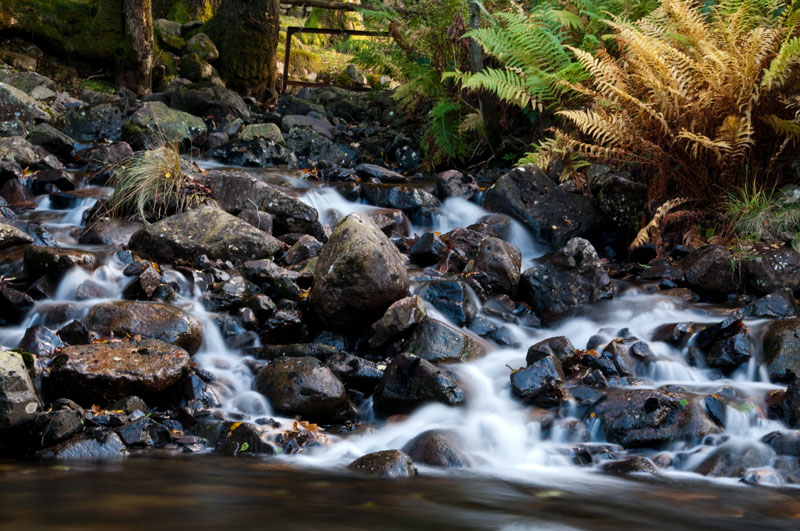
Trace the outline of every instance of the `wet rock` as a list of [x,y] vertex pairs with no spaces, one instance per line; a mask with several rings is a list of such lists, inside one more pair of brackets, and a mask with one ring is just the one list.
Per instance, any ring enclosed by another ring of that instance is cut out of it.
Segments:
[[260,230],[269,234],[273,234],[273,216],[266,212],[253,208],[247,209],[240,212],[237,217],[245,221]]
[[585,305],[594,303],[613,297],[613,286],[596,252],[589,242],[580,238],[571,239],[561,250],[541,257],[540,264],[527,270],[522,274],[519,289],[524,302],[528,303],[538,316],[547,322],[551,322]]
[[765,443],[774,450],[776,454],[796,457],[800,457],[800,431],[786,432],[776,431],[768,434],[761,438],[761,442]]
[[75,300],[80,301],[95,299],[100,299],[109,297],[111,294],[105,287],[89,279],[87,279],[78,286],[75,292]]
[[254,388],[268,399],[277,414],[291,416],[299,416],[311,422],[322,423],[342,423],[353,418],[353,408],[347,396],[345,387],[329,368],[317,359],[310,357],[297,358],[281,357],[274,360],[266,367],[258,373],[254,382]]
[[537,241],[556,248],[564,246],[570,239],[583,235],[598,223],[600,218],[592,203],[584,197],[566,192],[549,179],[543,172],[534,166],[524,166],[515,169],[500,178],[486,193],[484,204],[489,210],[510,215],[522,223],[530,230]]
[[67,344],[72,345],[78,345],[89,344],[91,341],[91,336],[88,330],[84,324],[77,320],[71,322],[58,330],[57,334],[60,339]]
[[603,466],[603,470],[610,473],[623,475],[638,472],[644,472],[654,474],[657,472],[655,464],[650,459],[640,456],[632,456],[621,460],[608,463]]
[[149,409],[146,403],[140,398],[136,396],[129,396],[115,401],[112,405],[112,409],[116,410],[120,410],[129,415],[130,415],[137,411],[144,413],[148,412]]
[[262,138],[273,141],[277,143],[283,143],[284,139],[279,127],[273,123],[263,123],[261,124],[254,124],[248,125],[242,130],[241,137],[242,139],[247,140],[254,138]]
[[373,334],[369,341],[370,346],[377,349],[411,332],[427,315],[422,299],[415,295],[395,302],[389,307],[381,318],[372,325]]
[[39,414],[34,421],[32,426],[32,430],[40,447],[45,448],[58,444],[74,436],[84,430],[84,422],[82,413],[80,409],[72,409],[68,407],[58,408],[54,407],[53,410]]
[[795,379],[788,385],[786,390],[780,390],[769,393],[766,398],[768,418],[784,422],[788,427],[796,429],[800,427],[800,379]]
[[110,103],[102,103],[88,107],[68,109],[64,114],[66,125],[64,129],[65,134],[80,142],[91,142],[116,141],[121,139],[125,117],[118,105]]
[[710,367],[728,371],[732,370],[751,359],[752,347],[749,330],[740,319],[729,319],[720,323],[708,327],[696,334],[696,344],[704,352],[706,364]]
[[335,133],[335,127],[325,118],[316,118],[312,116],[287,114],[283,116],[281,120],[281,130],[288,133],[294,128],[308,128],[328,139],[332,140]]
[[110,218],[103,218],[95,221],[88,225],[84,231],[80,236],[78,242],[82,244],[91,245],[102,245],[121,248],[127,246],[133,234],[145,227],[140,222]]
[[73,267],[77,266],[86,269],[94,269],[96,262],[94,254],[84,251],[61,248],[54,248],[31,245],[26,248],[24,260],[25,265],[25,269],[28,275],[34,278],[45,275],[59,275],[64,273]]
[[425,232],[413,244],[409,252],[411,259],[418,265],[425,267],[436,263],[442,256],[447,249],[447,244],[443,241],[439,235],[431,232]]
[[432,225],[435,214],[442,205],[435,196],[418,188],[413,188],[405,186],[387,185],[366,183],[361,186],[362,198],[371,205],[402,210],[414,224],[425,226]]
[[33,200],[33,195],[29,187],[19,180],[11,180],[4,183],[0,189],[0,196],[9,204],[16,210],[30,210],[35,208],[36,204]]
[[425,403],[436,402],[451,406],[461,405],[464,401],[463,393],[458,384],[454,379],[431,363],[414,355],[403,353],[394,358],[385,371],[381,381],[375,391],[373,399],[375,413],[384,416],[400,413],[408,413]]
[[561,387],[564,381],[564,375],[560,361],[553,354],[541,357],[525,368],[512,372],[510,379],[512,392],[527,404],[543,407],[555,407],[563,401],[565,394]]
[[357,459],[348,465],[348,469],[354,472],[381,477],[390,478],[405,478],[417,476],[417,471],[411,458],[404,453],[398,450],[386,450],[365,455]]
[[56,351],[65,345],[58,336],[45,326],[39,325],[35,325],[27,329],[22,339],[17,347],[17,349],[39,356],[48,357],[52,356]]
[[213,68],[208,62],[204,60],[196,53],[189,53],[182,56],[179,61],[178,66],[182,76],[193,82],[199,82],[208,80],[212,77],[214,72]]
[[797,316],[799,312],[791,292],[785,291],[778,291],[769,294],[754,301],[742,308],[742,315],[748,317],[778,319],[784,319]]
[[172,216],[147,226],[132,236],[129,245],[130,250],[159,261],[172,263],[178,260],[190,260],[199,255],[204,254],[213,259],[228,259],[251,260],[273,256],[282,248],[282,244],[272,236],[256,229],[249,224],[215,207],[205,206],[193,210]]
[[146,269],[124,287],[122,294],[123,298],[131,300],[149,300],[153,295],[161,283],[161,275],[151,267],[147,267]]
[[13,137],[0,138],[0,162],[15,164],[23,168],[38,167],[41,160],[41,156],[37,152],[34,146],[20,136],[11,136]]
[[478,309],[477,302],[464,282],[458,281],[442,281],[429,284],[422,292],[422,298],[430,303],[456,325],[461,327],[467,325],[475,315]]
[[8,323],[14,324],[19,323],[23,320],[28,311],[32,309],[35,303],[32,297],[8,286],[2,286],[0,289],[0,317]]
[[549,356],[553,356],[558,360],[565,371],[569,371],[577,365],[580,360],[580,356],[569,339],[563,336],[548,338],[529,347],[526,357],[526,362],[529,366],[539,360]]
[[465,175],[457,170],[448,170],[437,175],[436,180],[436,195],[442,200],[452,197],[457,197],[469,200],[475,196],[478,190],[478,186],[474,178],[470,175]]
[[692,398],[684,397],[655,390],[633,390],[607,397],[596,405],[593,410],[602,423],[602,428],[609,442],[619,444],[626,448],[649,447],[657,447],[668,442],[677,440],[690,441],[698,440],[707,435],[723,431],[708,415],[704,407]]
[[40,451],[37,456],[44,459],[69,460],[96,460],[120,458],[127,455],[128,451],[116,433],[105,429],[96,429],[75,437],[53,447]]
[[693,470],[697,473],[705,476],[718,477],[741,477],[748,469],[770,465],[770,451],[765,445],[747,442],[729,441],[716,449]]
[[440,321],[426,316],[416,328],[406,344],[404,351],[417,356],[432,363],[452,363],[470,361],[482,357],[486,354],[487,349],[484,343]]
[[[43,194],[61,191],[73,191],[75,187],[74,177],[66,171],[58,169],[47,169],[36,172],[31,183],[31,189],[34,194]],[[56,201],[56,205],[51,205],[54,209],[58,204]]]
[[31,144],[43,147],[49,152],[55,155],[61,160],[67,162],[72,161],[75,145],[75,141],[67,135],[48,124],[40,124],[31,129],[26,138]]
[[204,294],[200,299],[208,310],[216,312],[225,311],[232,311],[244,306],[249,299],[259,291],[257,286],[241,277],[236,276],[217,285],[211,293]]
[[685,346],[695,331],[696,325],[693,323],[676,323],[662,325],[655,329],[652,336],[653,341],[665,342],[672,345],[681,347]]
[[642,218],[646,213],[649,187],[643,183],[633,181],[622,175],[614,174],[607,174],[594,181],[592,188],[592,192],[599,210],[611,221],[605,229],[608,232],[615,232],[616,239],[626,246],[635,238],[640,228]]
[[256,208],[273,216],[274,234],[296,233],[309,234],[324,242],[324,236],[318,221],[318,214],[316,210],[294,197],[274,187],[263,182],[243,171],[211,171],[208,176],[206,183],[211,189],[214,197],[223,209],[235,215],[249,209]]
[[376,363],[369,361],[347,353],[339,351],[327,357],[324,362],[339,379],[345,384],[348,389],[354,389],[369,394],[373,392],[375,388],[382,378],[383,372]]
[[371,220],[358,214],[350,214],[338,225],[321,251],[316,267],[311,294],[312,305],[320,319],[328,325],[346,328],[359,327],[380,317],[392,303],[406,296],[409,286],[405,264],[402,257],[395,247]]
[[462,228],[458,228],[443,235],[442,239],[448,246],[447,250],[437,264],[437,270],[453,273],[463,271],[468,262],[474,258],[478,248],[485,235],[469,229]]
[[428,430],[415,437],[404,446],[402,450],[415,462],[431,466],[459,468],[470,466],[470,461],[461,448],[463,444],[456,433],[445,430]]
[[777,249],[773,249],[760,253],[751,259],[746,260],[744,264],[744,281],[746,289],[750,292],[760,295],[766,295],[775,291],[787,289],[793,292],[800,290],[800,255],[788,246]]
[[224,423],[222,431],[225,434],[217,441],[216,452],[228,456],[234,457],[242,454],[247,455],[260,454],[269,455],[273,455],[276,451],[275,445],[264,440],[262,436],[262,430],[257,426],[251,423],[231,422]]
[[773,322],[768,328],[763,341],[763,354],[771,380],[776,381],[789,381],[800,376],[800,319],[794,318]]
[[39,102],[14,86],[0,82],[0,121],[5,121],[18,120],[25,124],[28,128],[32,128],[36,124],[42,122],[49,123],[53,120],[45,107]]
[[376,179],[383,183],[400,183],[405,182],[406,178],[402,175],[386,168],[373,164],[362,163],[355,167],[356,173],[365,180]]
[[732,257],[728,250],[720,245],[709,245],[694,252],[685,258],[681,264],[684,270],[685,280],[688,286],[695,291],[715,299],[724,299],[728,295],[736,292],[737,287],[733,276]]
[[[785,481],[778,471],[770,467],[766,467],[754,470],[748,470],[740,480],[740,482],[753,486],[761,485],[766,486],[771,486],[775,487],[784,485]],[[796,480],[791,482],[796,482]]]
[[150,148],[171,142],[187,145],[198,143],[207,132],[206,126],[202,119],[187,113],[167,107],[164,103],[157,101],[147,102],[128,119],[123,128],[123,138],[134,147],[145,148]]
[[323,245],[322,243],[312,236],[308,235],[303,235],[299,240],[292,245],[286,253],[285,260],[286,264],[293,265],[305,261],[318,255]]
[[113,142],[115,143],[105,144],[79,151],[77,155],[78,160],[86,163],[86,172],[90,176],[91,182],[102,185],[106,182],[112,171],[112,167],[122,163],[133,156],[133,151],[129,144],[125,142]]
[[520,280],[521,256],[520,250],[511,244],[495,237],[486,237],[481,242],[476,253],[473,272],[473,277],[484,289],[487,294],[509,294],[513,295],[516,291]]
[[130,447],[158,447],[168,443],[171,441],[169,428],[148,417],[143,416],[135,420],[118,429],[117,432],[124,443]]
[[217,123],[225,123],[229,116],[246,120],[251,119],[251,114],[246,104],[240,95],[234,91],[214,84],[205,83],[190,85],[168,93],[168,103],[170,107],[197,116],[212,116]]
[[298,156],[304,167],[328,167],[332,164],[345,168],[349,168],[353,166],[359,157],[359,153],[351,148],[335,142],[311,128],[303,127],[292,127],[286,137],[286,147]]
[[40,410],[40,403],[35,391],[34,386],[22,355],[17,353],[6,351],[0,351],[0,429],[18,426],[34,419]]
[[203,342],[203,332],[202,325],[194,316],[183,310],[167,304],[131,301],[116,301],[98,304],[91,309],[85,320],[87,328],[105,337],[122,337],[139,335],[143,337],[154,338],[181,347],[193,355]]
[[190,368],[190,357],[184,349],[154,339],[144,339],[139,341],[71,346],[65,347],[53,361],[48,381],[54,395],[70,398],[88,407],[94,404],[110,404],[115,400],[131,395],[141,396],[158,402],[179,397],[182,393],[182,382],[188,375]]
[[11,225],[0,222],[0,249],[6,249],[18,245],[29,244],[33,242],[33,238],[19,229]]

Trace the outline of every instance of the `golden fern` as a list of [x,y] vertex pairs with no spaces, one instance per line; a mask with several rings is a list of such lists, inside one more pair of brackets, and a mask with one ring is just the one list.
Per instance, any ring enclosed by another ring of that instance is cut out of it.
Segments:
[[650,222],[641,229],[629,247],[630,252],[645,245],[650,242],[651,237],[650,232],[658,227],[664,217],[674,208],[692,201],[692,199],[685,197],[680,197],[669,200],[660,206],[656,211]]

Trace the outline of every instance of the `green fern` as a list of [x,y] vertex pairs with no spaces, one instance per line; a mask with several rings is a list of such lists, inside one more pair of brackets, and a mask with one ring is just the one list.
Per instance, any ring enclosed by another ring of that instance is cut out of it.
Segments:
[[435,166],[434,162],[438,163],[445,162],[440,158],[443,154],[447,159],[463,160],[469,153],[468,131],[462,131],[462,105],[446,98],[438,101],[429,114],[429,124],[426,130],[425,136],[428,140],[426,147],[426,158],[429,166]]

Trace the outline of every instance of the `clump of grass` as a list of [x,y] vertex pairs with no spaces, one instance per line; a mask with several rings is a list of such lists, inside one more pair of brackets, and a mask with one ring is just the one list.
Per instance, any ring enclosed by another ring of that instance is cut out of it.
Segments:
[[182,172],[180,156],[176,146],[165,145],[155,149],[139,152],[130,159],[119,164],[108,184],[115,189],[112,195],[98,213],[106,217],[132,219],[138,218],[145,223],[156,221],[170,215],[186,211],[208,202],[210,198],[210,192],[192,176]]
[[730,193],[725,203],[725,215],[731,222],[733,230],[741,240],[752,242],[781,243],[790,243],[795,250],[800,252],[800,189],[790,186],[782,190],[760,188],[754,183]]

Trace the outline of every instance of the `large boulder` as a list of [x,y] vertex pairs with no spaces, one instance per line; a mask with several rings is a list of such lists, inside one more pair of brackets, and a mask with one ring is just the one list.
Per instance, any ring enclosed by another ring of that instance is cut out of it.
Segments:
[[404,351],[433,363],[453,363],[469,361],[483,357],[487,351],[485,342],[474,338],[442,322],[430,317],[425,317],[416,328],[406,344]]
[[487,295],[496,294],[508,294],[513,296],[517,289],[521,276],[521,251],[513,245],[498,238],[492,237],[485,237],[481,242],[478,248],[474,263],[473,278],[481,285]]
[[218,170],[209,172],[206,183],[221,208],[234,215],[250,209],[256,209],[269,213],[273,218],[273,230],[274,234],[295,233],[310,234],[318,239],[323,239],[322,229],[318,221],[318,213],[313,207],[243,171],[224,171]]
[[35,147],[21,136],[13,136],[0,138],[0,162],[4,162],[16,164],[23,168],[37,165],[40,161],[41,157],[36,151]]
[[588,241],[580,238],[574,238],[558,251],[541,257],[539,264],[525,271],[522,275],[519,287],[520,295],[544,321],[551,322],[587,304],[591,304],[613,297],[613,286],[595,250]]
[[13,352],[4,351],[0,353],[0,429],[17,426],[32,420],[36,417],[40,409],[40,404],[27,368],[22,355]]
[[763,354],[771,380],[776,381],[790,381],[796,378],[800,378],[800,318],[794,318],[773,322],[768,328],[763,341]]
[[213,84],[193,84],[168,93],[168,103],[172,108],[200,117],[212,116],[218,123],[223,123],[230,116],[243,119],[249,119],[251,114],[244,101],[236,92]]
[[350,214],[338,225],[321,251],[316,267],[311,294],[312,305],[321,320],[329,326],[355,329],[380,318],[391,304],[407,295],[409,286],[405,263],[399,252],[391,242],[368,217],[357,214]]
[[181,397],[183,380],[189,376],[191,360],[189,354],[181,348],[153,338],[129,342],[113,342],[65,347],[53,361],[48,380],[53,392],[56,396],[70,398],[88,407],[98,403],[107,405],[116,400],[132,395],[157,402]]
[[403,452],[398,450],[386,450],[365,455],[357,459],[348,465],[348,469],[354,472],[369,475],[388,478],[406,478],[418,475],[411,458]]
[[733,258],[729,251],[722,245],[709,245],[690,254],[683,260],[682,264],[686,284],[693,290],[716,300],[723,300],[728,296],[736,293],[737,285],[734,277]]
[[0,82],[0,122],[18,120],[24,123],[28,128],[32,128],[36,124],[42,122],[48,123],[52,121],[51,115],[42,104],[21,90],[9,84]]
[[123,130],[123,138],[133,146],[149,148],[172,142],[187,145],[199,142],[208,130],[202,119],[193,115],[167,107],[164,103],[156,101],[146,103],[132,115],[124,125]]
[[775,291],[786,289],[793,292],[800,291],[800,254],[789,247],[783,247],[778,249],[773,249],[760,253],[753,258],[746,261],[744,265],[744,279],[746,290],[759,295],[766,295]]
[[510,215],[525,225],[532,233],[535,239],[541,243],[556,248],[562,247],[570,239],[584,234],[599,222],[600,216],[590,201],[582,196],[566,192],[555,184],[537,167],[528,165],[516,168],[499,179],[486,193],[484,206],[490,210]]
[[193,354],[198,350],[203,340],[203,330],[200,321],[188,312],[168,304],[132,301],[115,301],[98,304],[91,309],[85,320],[88,329],[106,337],[112,336],[121,338],[138,335],[143,337],[154,338],[180,347]]
[[254,382],[254,388],[260,393],[267,397],[272,407],[277,414],[289,416],[299,416],[308,421],[318,423],[342,423],[353,418],[353,408],[343,384],[328,367],[317,359],[312,357],[278,357],[258,373]]
[[470,462],[462,449],[463,443],[456,433],[444,430],[429,430],[422,433],[407,443],[402,450],[415,462],[431,466],[460,468],[469,466]]
[[153,259],[169,263],[181,260],[192,260],[197,256],[204,254],[213,259],[252,260],[274,256],[282,247],[282,243],[270,235],[218,208],[211,206],[204,206],[193,210],[171,216],[156,223],[147,226],[134,234],[130,239],[129,246],[131,250]]
[[207,152],[205,156],[227,165],[249,167],[267,167],[286,166],[291,169],[295,169],[298,164],[295,154],[281,143],[263,138],[257,137],[248,139],[237,139],[215,147]]
[[426,403],[436,402],[451,406],[461,405],[464,401],[463,392],[456,381],[441,369],[429,362],[414,355],[404,353],[395,357],[386,369],[382,378],[374,393],[373,400],[375,412],[380,415],[387,416],[400,413],[405,414]]
[[119,106],[111,103],[101,103],[87,107],[67,109],[64,114],[65,126],[64,133],[78,141],[87,142],[117,141],[121,138],[127,114],[123,113]]
[[4,249],[18,245],[33,243],[33,238],[26,233],[14,226],[4,223],[0,223],[0,249]]

